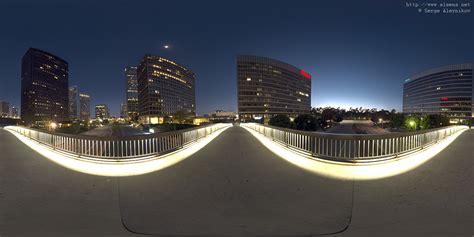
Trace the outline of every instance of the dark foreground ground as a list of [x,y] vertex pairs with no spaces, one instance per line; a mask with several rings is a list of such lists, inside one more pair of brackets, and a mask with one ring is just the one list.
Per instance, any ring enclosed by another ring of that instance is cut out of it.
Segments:
[[472,171],[474,156],[472,146],[474,131],[465,132],[446,149],[421,167],[398,176],[374,181],[343,181],[324,178],[300,169],[275,156],[242,128],[234,127],[225,131],[207,146],[186,160],[164,170],[141,176],[118,178],[93,176],[69,170],[51,162],[25,146],[9,133],[0,129],[0,236],[144,236],[148,234],[175,235],[232,235],[236,236],[259,235],[304,235],[333,234],[337,236],[472,236],[474,185]]

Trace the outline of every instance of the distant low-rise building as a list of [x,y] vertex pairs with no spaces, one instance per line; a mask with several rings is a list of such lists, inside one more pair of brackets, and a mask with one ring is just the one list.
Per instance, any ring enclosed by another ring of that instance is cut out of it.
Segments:
[[210,122],[211,121],[230,122],[234,121],[237,117],[237,113],[235,112],[219,110],[217,110],[205,116],[209,117]]
[[210,119],[207,117],[193,117],[192,120],[192,124],[195,125],[199,125],[206,124],[210,122]]
[[127,103],[121,103],[120,106],[120,117],[126,119],[124,118],[128,118],[128,114]]
[[235,118],[237,114],[236,112],[226,111],[221,110],[217,110],[210,114],[211,117],[220,118]]
[[127,116],[122,117],[125,118],[128,116],[128,118],[134,120],[138,119],[138,90],[137,71],[137,67],[131,67],[126,67],[124,71],[125,71],[126,87],[126,106]]

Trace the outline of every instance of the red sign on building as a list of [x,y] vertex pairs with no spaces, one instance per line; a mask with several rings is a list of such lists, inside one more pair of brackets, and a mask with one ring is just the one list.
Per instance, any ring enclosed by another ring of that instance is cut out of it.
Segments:
[[311,75],[303,70],[300,70],[300,74],[306,78],[311,79]]

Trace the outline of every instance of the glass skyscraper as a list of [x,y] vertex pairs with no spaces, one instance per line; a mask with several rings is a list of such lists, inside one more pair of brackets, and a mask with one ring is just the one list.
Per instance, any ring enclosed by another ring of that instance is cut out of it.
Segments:
[[309,114],[311,107],[311,75],[303,70],[284,62],[264,57],[248,55],[241,55],[237,57],[237,74],[238,96],[238,109],[239,117],[244,120],[250,118],[254,118],[258,119],[264,117],[267,119],[277,114],[285,114],[294,117],[300,114]]
[[79,96],[79,116],[80,120],[86,121],[90,119],[90,95],[82,93],[80,93]]
[[154,124],[158,123],[162,123],[165,116],[172,116],[179,111],[186,113],[190,115],[195,115],[195,77],[194,73],[185,67],[171,60],[155,55],[145,55],[141,61],[137,69],[138,87],[138,94],[139,114],[141,122]]
[[77,86],[71,86],[73,87],[69,87],[69,117],[72,121],[73,120],[77,119],[77,104],[78,90]]
[[138,117],[138,92],[137,71],[137,67],[126,67],[125,69],[126,87],[126,106],[127,106],[126,110],[129,118],[135,121]]
[[69,119],[69,105],[68,100],[69,94],[68,90],[69,84],[69,80],[68,63],[61,58],[52,54],[39,49],[31,48],[24,54],[22,61],[21,84],[21,118],[25,123],[30,124],[40,121],[64,121]]
[[473,98],[473,88],[472,63],[463,64],[451,65],[432,69],[416,74],[405,80],[403,92],[403,112],[407,114],[440,114],[449,117],[451,123],[464,122],[474,117]]

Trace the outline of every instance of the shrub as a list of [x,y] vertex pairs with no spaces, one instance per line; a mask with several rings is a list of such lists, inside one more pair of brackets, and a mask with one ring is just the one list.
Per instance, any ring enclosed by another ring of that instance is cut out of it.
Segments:
[[299,115],[299,116],[295,118],[294,123],[297,130],[312,131],[316,131],[318,126],[318,122],[315,117],[312,117],[314,116],[307,114],[309,115]]
[[278,115],[276,115],[270,118],[269,123],[269,125],[274,126],[286,128],[290,128],[291,126],[291,122],[289,117],[287,116],[289,115],[280,114]]

